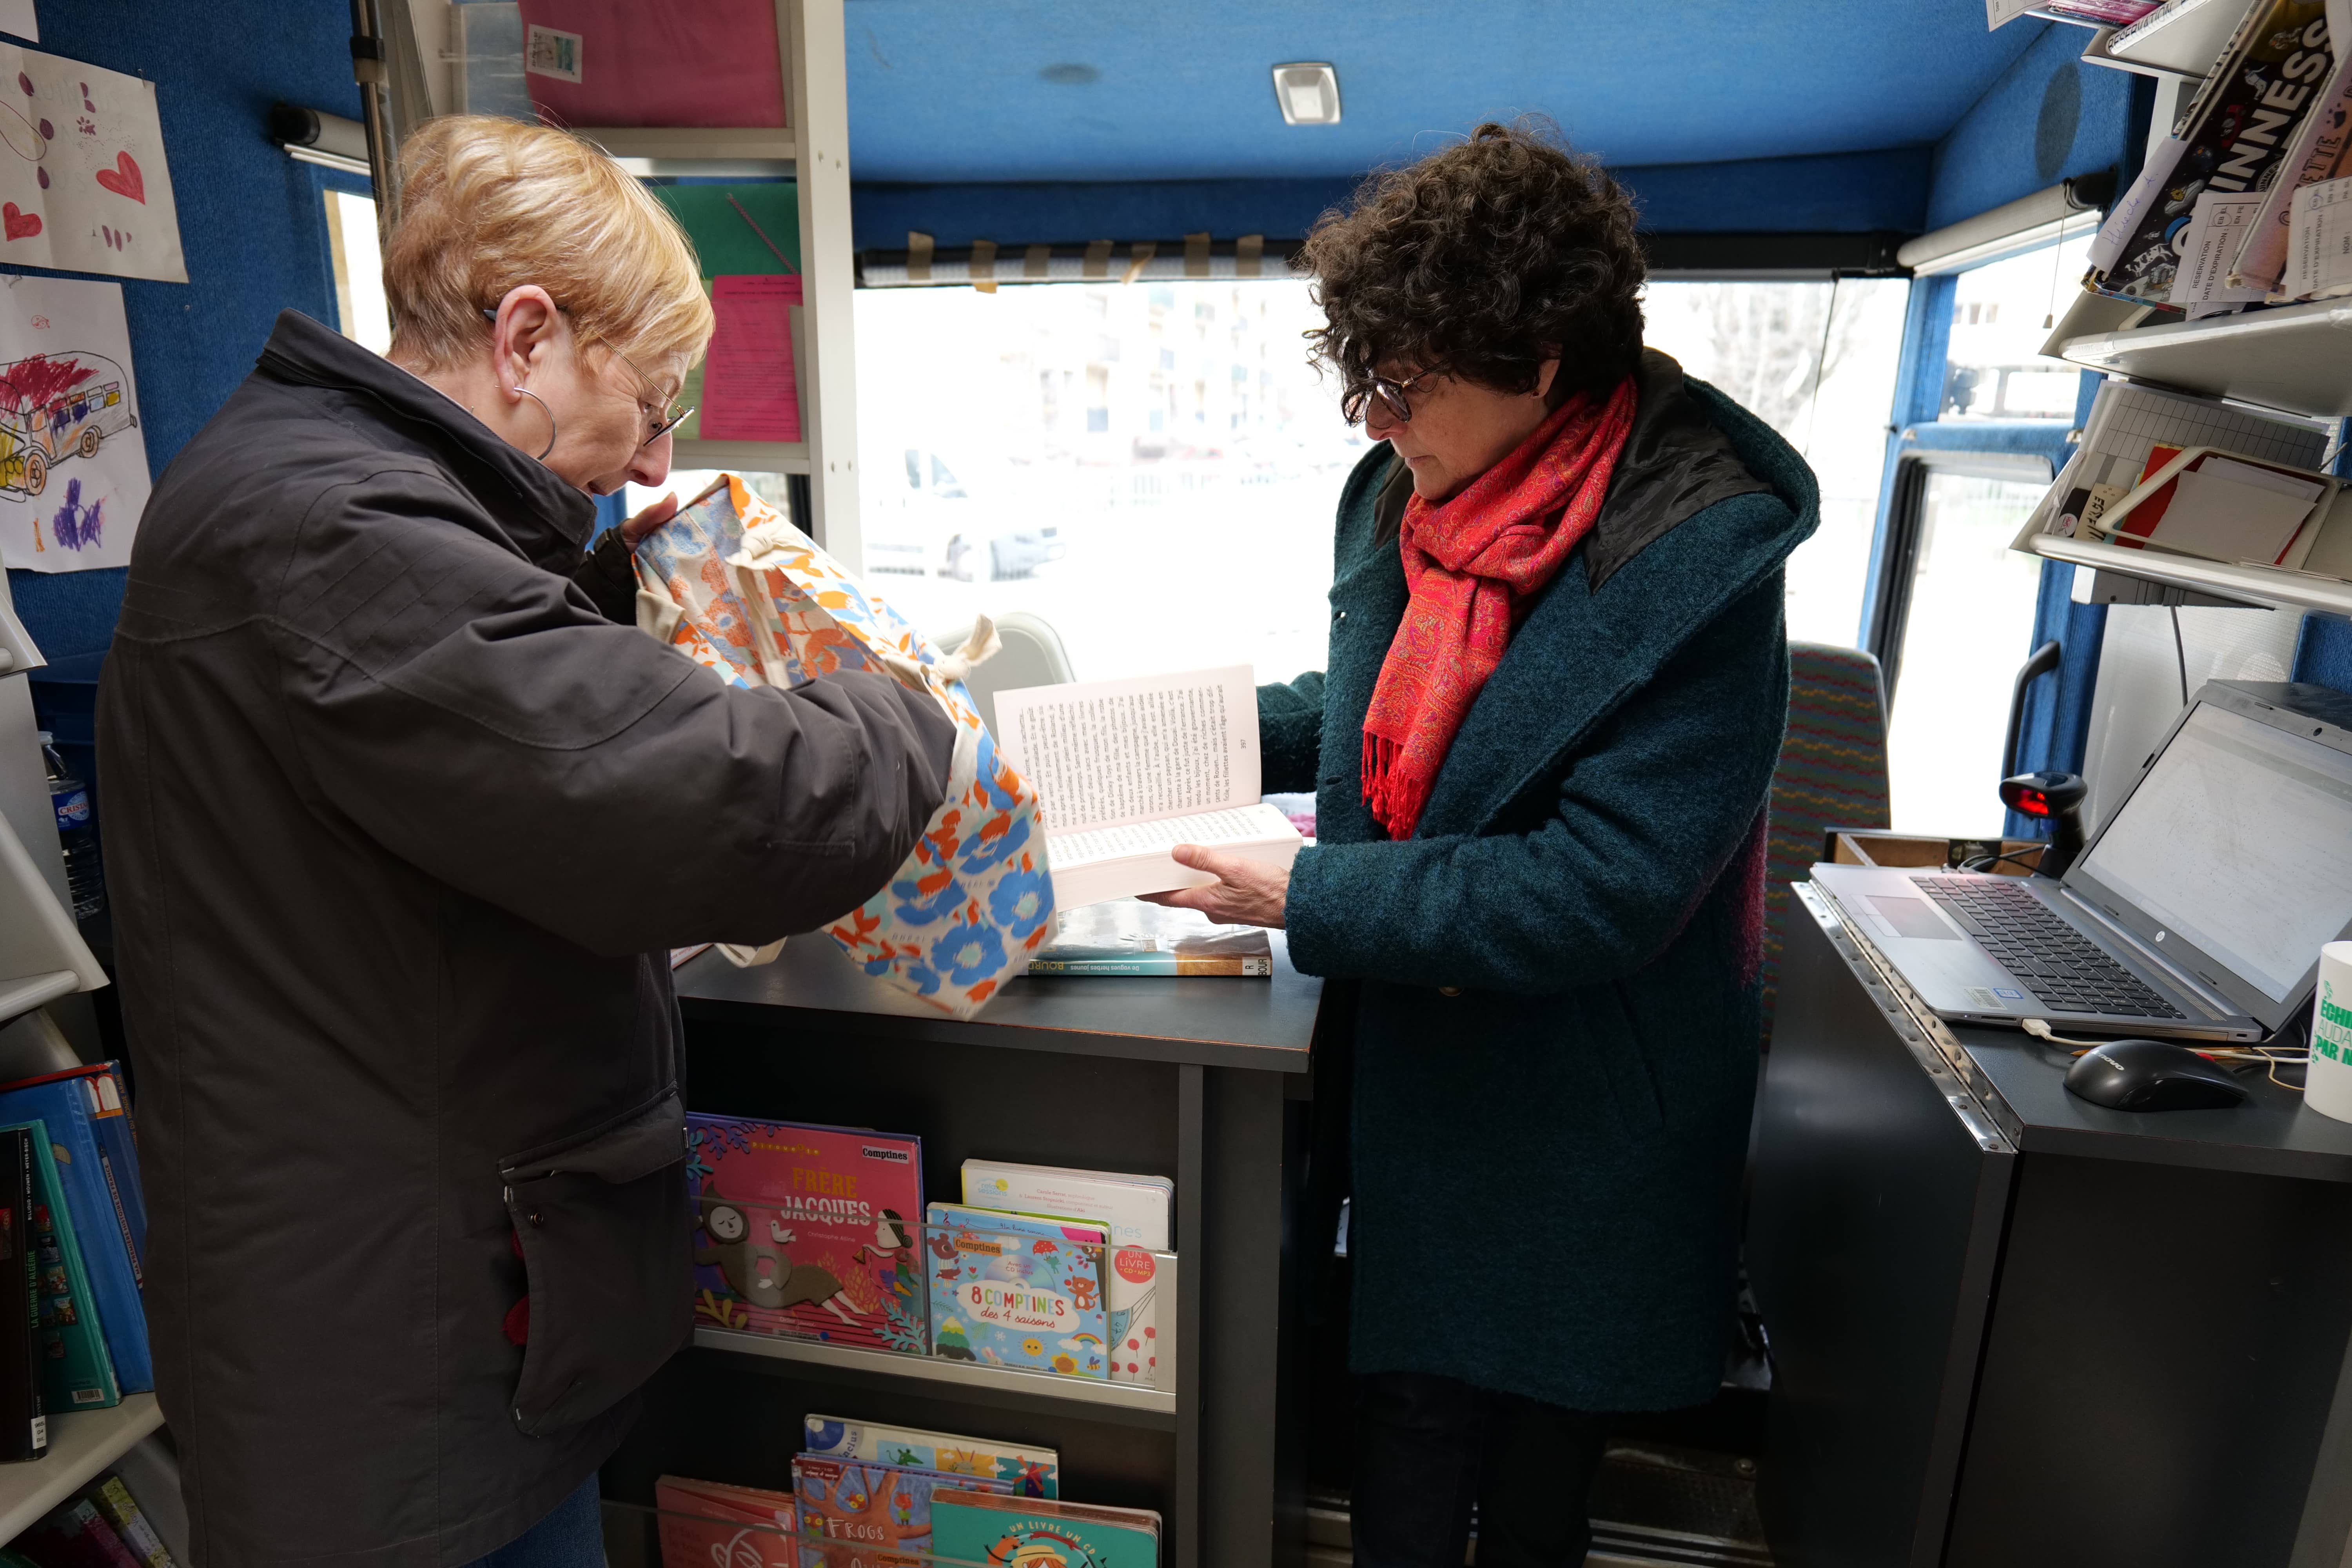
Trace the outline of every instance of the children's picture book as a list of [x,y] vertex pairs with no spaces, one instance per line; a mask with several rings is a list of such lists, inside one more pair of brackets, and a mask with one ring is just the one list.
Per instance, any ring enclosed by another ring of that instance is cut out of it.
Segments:
[[1045,1219],[935,1203],[928,1209],[933,1354],[1021,1370],[1108,1379],[1108,1364],[1102,1268],[1107,1231],[1099,1225]]
[[1058,1496],[1058,1452],[1055,1448],[857,1422],[817,1413],[804,1416],[804,1454],[814,1457],[885,1463],[957,1475],[981,1477],[1011,1483],[1015,1495],[1052,1499]]
[[118,1405],[121,1395],[103,1344],[100,1317],[92,1302],[81,1249],[69,1205],[66,1203],[50,1142],[39,1121],[16,1124],[33,1139],[35,1193],[31,1235],[37,1281],[38,1330],[45,1404],[50,1412]]
[[165,1543],[120,1476],[110,1474],[84,1494],[111,1526],[141,1568],[176,1568],[176,1563]]
[[97,1123],[102,1117],[121,1115],[119,1103],[110,1113],[94,1079],[110,1078],[103,1066],[76,1068],[0,1086],[0,1123],[43,1121],[89,1282],[89,1292],[119,1387],[124,1393],[147,1392],[154,1387],[151,1352],[127,1216],[109,1192]]
[[0,1130],[0,1462],[36,1459],[46,1455],[47,1439],[38,1329],[37,1260],[31,1245],[36,1189],[32,1147],[37,1134],[15,1128]]
[[1171,1212],[1174,1182],[1169,1177],[1055,1167],[974,1158],[964,1161],[960,1171],[963,1203],[966,1206],[1104,1224],[1110,1244],[1164,1250],[1171,1246]]
[[1031,974],[1272,977],[1272,942],[1265,927],[1213,923],[1201,911],[1163,906],[1129,898],[1060,910],[1052,939],[1032,954],[1027,970]]
[[985,1495],[967,1490],[940,1491],[933,1498],[934,1553],[941,1562],[1020,1568],[1157,1568],[1160,1518],[1156,1511],[1052,1502]]
[[931,1501],[936,1489],[1011,1494],[1011,1483],[908,1467],[832,1459],[802,1455],[793,1460],[794,1492],[803,1541],[801,1568],[879,1568],[879,1564],[922,1561],[920,1554],[931,1551]]
[[1252,668],[1243,666],[1131,679],[1000,691],[995,698],[1000,754],[1035,786],[1046,824],[1045,845],[1055,904],[1061,910],[1139,894],[1212,884],[1214,877],[1177,865],[1170,851],[1181,842],[1211,847],[1286,869],[1302,846],[1302,836],[1278,808],[1262,801],[1255,690]]
[[662,1568],[798,1568],[796,1502],[790,1493],[666,1475],[656,1479],[655,1492]]
[[696,1321],[727,1328],[820,1340],[856,1347],[922,1354],[926,1342],[926,1300],[915,1217],[922,1213],[919,1140],[911,1136],[697,1113],[689,1116],[688,1178],[694,1203]]

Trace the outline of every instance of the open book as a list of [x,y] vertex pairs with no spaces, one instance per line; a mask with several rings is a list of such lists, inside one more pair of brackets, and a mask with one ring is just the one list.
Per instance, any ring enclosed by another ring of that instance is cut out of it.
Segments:
[[1037,789],[1046,826],[1046,850],[1057,906],[1066,910],[1117,898],[1212,884],[1215,878],[1178,866],[1170,851],[1182,842],[1236,853],[1286,868],[1301,846],[1301,836],[1278,809],[1262,802],[1254,672],[1245,666],[1125,679],[1073,683],[997,693],[998,750]]

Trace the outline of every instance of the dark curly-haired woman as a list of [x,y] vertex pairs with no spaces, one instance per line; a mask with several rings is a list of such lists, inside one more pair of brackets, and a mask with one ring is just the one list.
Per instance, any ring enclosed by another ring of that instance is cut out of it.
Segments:
[[1368,184],[1350,214],[1326,216],[1303,252],[1328,317],[1316,346],[1343,380],[1343,409],[1379,440],[1340,497],[1328,670],[1259,691],[1266,787],[1318,790],[1320,837],[1285,876],[1216,852],[1179,852],[1222,881],[1163,900],[1287,931],[1297,965],[1354,984],[1350,1363],[1358,1377],[1354,1552],[1360,1568],[1454,1568],[1477,1504],[1479,1568],[1582,1563],[1586,1497],[1614,1413],[1694,1405],[1717,1389],[1733,1294],[1736,1205],[1757,1063],[1765,801],[1786,714],[1781,563],[1817,523],[1816,483],[1801,458],[1758,419],[1641,342],[1643,264],[1625,194],[1541,131],[1485,124],[1464,143]]

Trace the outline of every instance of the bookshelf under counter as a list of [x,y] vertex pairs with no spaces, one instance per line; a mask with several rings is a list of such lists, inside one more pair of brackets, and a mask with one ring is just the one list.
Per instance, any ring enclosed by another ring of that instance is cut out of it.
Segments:
[[62,1413],[49,1417],[49,1449],[42,1459],[0,1467],[0,1544],[14,1539],[115,1464],[131,1447],[163,1426],[163,1417],[154,1394],[130,1394],[114,1408]]
[[907,1354],[698,1325],[694,1335],[697,1347],[798,1363],[809,1376],[869,1386],[875,1380],[907,1380],[936,1384],[958,1394],[979,1394],[999,1406],[1045,1411],[1074,1405],[1087,1406],[1087,1418],[1175,1430],[1178,1401],[1174,1391],[1143,1385],[995,1367],[929,1356]]

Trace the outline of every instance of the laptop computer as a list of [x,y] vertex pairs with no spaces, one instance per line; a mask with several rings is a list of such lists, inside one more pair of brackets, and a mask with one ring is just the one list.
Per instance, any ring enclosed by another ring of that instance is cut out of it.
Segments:
[[2352,934],[2352,697],[2310,684],[2211,682],[2205,685],[2063,879],[1821,864],[1811,880],[1882,953],[1929,1008],[1948,1021],[2012,1025],[2037,1016],[2056,1030],[2218,1040],[2261,1040],[2307,1009],[2322,943]]

